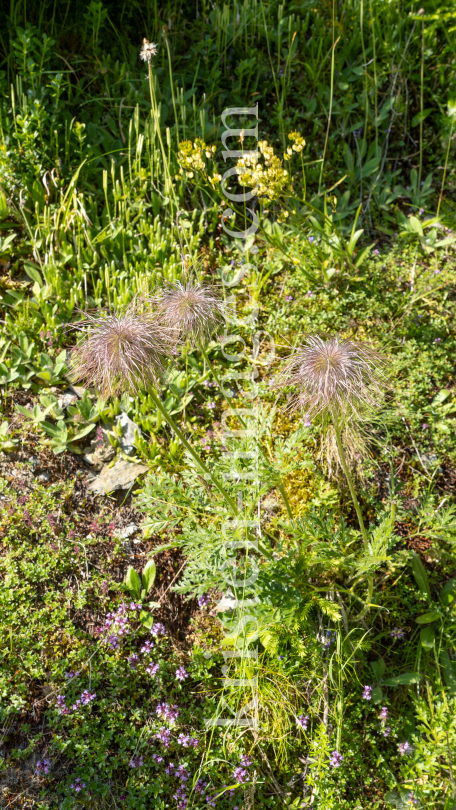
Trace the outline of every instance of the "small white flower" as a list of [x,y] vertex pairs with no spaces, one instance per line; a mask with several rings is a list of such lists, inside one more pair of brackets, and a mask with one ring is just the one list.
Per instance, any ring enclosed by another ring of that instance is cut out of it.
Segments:
[[144,37],[140,53],[140,59],[146,62],[151,62],[152,58],[156,56],[158,50],[158,46],[154,43],[150,42]]

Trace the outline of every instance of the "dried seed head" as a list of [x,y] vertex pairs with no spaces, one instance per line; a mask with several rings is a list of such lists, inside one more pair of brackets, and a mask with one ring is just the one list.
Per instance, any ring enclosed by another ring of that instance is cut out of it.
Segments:
[[209,338],[216,327],[223,321],[224,313],[224,306],[215,289],[210,287],[205,287],[196,282],[188,281],[179,281],[164,289],[158,302],[158,308],[162,314],[166,325],[173,329],[178,330],[180,337],[193,343],[198,343]]
[[144,37],[142,46],[140,52],[140,60],[150,63],[153,57],[155,57],[158,51],[158,46],[154,43],[150,42]]
[[385,358],[365,343],[331,337],[325,340],[318,336],[309,336],[297,353],[288,359],[274,387],[279,389],[295,388],[297,390],[290,403],[291,409],[299,409],[308,420],[320,414],[328,414],[340,420],[354,416],[358,418],[366,411],[380,405],[387,382],[384,371],[386,362]]
[[141,388],[156,387],[163,372],[166,361],[172,356],[172,351],[176,344],[176,331],[162,324],[158,313],[150,310],[144,298],[136,298],[122,311],[98,315],[86,314],[86,319],[74,327],[84,332],[81,338],[71,353],[70,362],[70,372],[74,380],[83,382],[87,387],[94,385],[104,397],[124,390],[136,395]]

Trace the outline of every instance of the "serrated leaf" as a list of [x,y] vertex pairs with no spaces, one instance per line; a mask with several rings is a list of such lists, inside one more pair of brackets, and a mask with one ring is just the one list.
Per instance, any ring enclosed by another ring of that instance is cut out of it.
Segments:
[[129,566],[127,572],[125,580],[127,586],[131,593],[139,599],[141,595],[141,580],[138,574],[132,566]]
[[156,565],[154,561],[150,560],[146,565],[143,571],[142,576],[142,583],[145,590],[146,594],[150,591],[154,583],[156,575]]

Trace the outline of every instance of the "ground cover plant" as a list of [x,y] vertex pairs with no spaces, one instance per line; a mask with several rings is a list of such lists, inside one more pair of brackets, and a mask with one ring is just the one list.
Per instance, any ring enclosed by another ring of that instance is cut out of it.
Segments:
[[[0,508],[1,806],[32,808],[283,808],[456,808],[456,625],[455,268],[456,15],[452,3],[374,0],[214,3],[82,0],[27,3],[18,0],[0,9]],[[226,108],[256,106],[259,132],[252,137],[252,115],[240,112],[232,173],[225,181]],[[235,237],[256,219],[259,230],[248,240]]]

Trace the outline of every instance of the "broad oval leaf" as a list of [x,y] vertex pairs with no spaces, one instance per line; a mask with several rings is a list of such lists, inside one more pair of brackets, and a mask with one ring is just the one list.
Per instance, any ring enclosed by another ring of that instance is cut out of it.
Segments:
[[413,574],[420,590],[425,593],[429,601],[431,601],[431,596],[428,578],[427,575],[426,570],[420,558],[413,550],[411,553],[411,561]]
[[383,682],[384,685],[390,686],[409,685],[417,683],[421,680],[421,676],[419,673],[411,672],[407,672],[398,676],[388,679]]
[[456,579],[450,579],[445,585],[440,592],[439,596],[439,600],[443,606],[447,607],[455,600],[456,596]]
[[139,599],[141,595],[141,580],[138,574],[132,566],[129,566],[127,572],[125,581],[128,588],[133,594],[135,596]]
[[146,593],[147,594],[153,586],[156,575],[156,565],[153,560],[149,560],[144,569],[142,575],[142,583]]
[[373,704],[377,704],[381,702],[383,699],[383,692],[380,686],[376,686],[373,690],[371,695],[371,699]]
[[428,624],[440,618],[440,614],[435,611],[423,614],[414,620],[419,624]]
[[420,639],[422,646],[426,649],[430,649],[434,646],[435,640],[435,633],[433,627],[426,627],[421,629],[420,634]]

